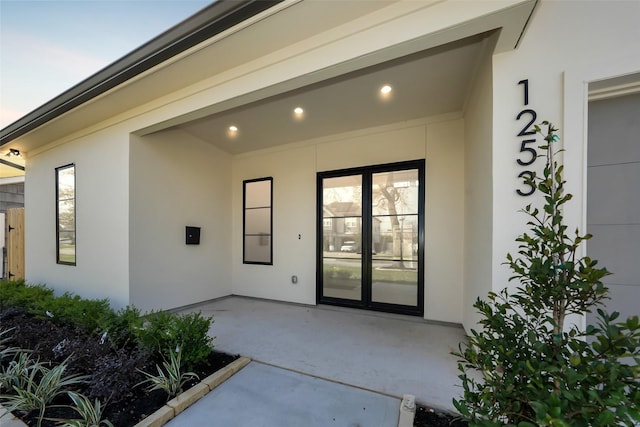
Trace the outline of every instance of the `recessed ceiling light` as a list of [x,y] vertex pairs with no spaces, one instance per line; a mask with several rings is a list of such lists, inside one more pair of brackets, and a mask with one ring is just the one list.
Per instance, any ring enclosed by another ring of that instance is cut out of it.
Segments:
[[385,85],[381,87],[380,92],[384,95],[388,94],[392,91],[392,87],[389,85]]
[[232,126],[228,126],[230,127],[228,128],[230,132],[236,132],[238,131],[238,127],[234,125],[230,125]]
[[294,109],[294,113],[299,116],[300,114],[301,116],[304,112],[303,108],[299,107],[297,107]]

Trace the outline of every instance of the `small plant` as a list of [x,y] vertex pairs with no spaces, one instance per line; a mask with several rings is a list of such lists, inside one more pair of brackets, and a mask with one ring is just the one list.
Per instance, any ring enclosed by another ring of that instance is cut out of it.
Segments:
[[80,418],[71,420],[54,419],[54,421],[59,421],[61,427],[99,427],[103,426],[110,427],[114,427],[112,423],[108,420],[102,420],[103,407],[97,398],[93,403],[84,395],[72,392],[67,392],[68,397],[73,401],[73,405],[67,406],[73,409],[79,414]]
[[32,359],[28,351],[19,351],[7,365],[2,367],[2,371],[0,373],[0,391],[8,391],[13,390],[14,387],[19,388],[25,388],[27,384],[29,376],[29,372],[37,362]]
[[[619,313],[608,314],[598,307],[607,296],[607,290],[601,280],[609,273],[590,257],[579,257],[579,246],[592,236],[577,232],[569,238],[561,207],[571,199],[571,194],[564,194],[563,168],[554,161],[552,144],[557,141],[556,129],[547,122],[548,132],[544,137],[547,163],[541,178],[533,177],[529,182],[544,195],[545,204],[541,210],[528,205],[523,211],[529,218],[530,231],[517,238],[519,245],[518,257],[507,255],[507,263],[520,284],[511,294],[506,289],[499,293],[490,293],[487,301],[478,299],[474,306],[482,316],[480,332],[473,330],[467,345],[454,354],[459,357],[459,368],[464,392],[462,399],[453,401],[456,408],[473,426],[617,426],[622,425],[631,426],[640,421],[640,323],[637,315],[622,322],[616,322]],[[576,325],[566,325],[567,315],[583,313],[594,310],[598,311],[598,325],[590,325],[582,332]],[[537,125],[536,132],[543,133]]]
[[12,358],[21,350],[15,347],[8,344],[12,341],[12,337],[8,334],[15,328],[0,331],[0,363],[7,359]]
[[179,348],[175,351],[169,351],[169,361],[164,360],[162,364],[163,368],[157,365],[158,376],[141,371],[147,378],[147,379],[137,384],[137,386],[144,384],[149,383],[148,392],[156,390],[164,390],[170,399],[181,393],[185,383],[191,379],[198,379],[197,373],[189,372],[183,373],[181,370],[181,352]]
[[138,341],[143,348],[153,354],[161,355],[162,349],[172,349],[178,347],[183,348],[182,361],[188,369],[192,369],[198,363],[205,362],[212,350],[213,339],[208,334],[213,318],[204,317],[199,313],[177,315],[166,312],[151,312],[144,320],[143,327],[136,331]]
[[79,375],[63,376],[67,366],[66,361],[52,368],[48,368],[42,363],[36,361],[26,362],[24,368],[17,373],[19,377],[15,380],[18,385],[14,384],[12,388],[15,394],[6,394],[0,395],[0,402],[10,411],[18,411],[27,412],[38,411],[38,420],[37,425],[40,426],[42,422],[46,408],[56,397],[64,392],[66,387],[72,386],[84,381],[88,377]]

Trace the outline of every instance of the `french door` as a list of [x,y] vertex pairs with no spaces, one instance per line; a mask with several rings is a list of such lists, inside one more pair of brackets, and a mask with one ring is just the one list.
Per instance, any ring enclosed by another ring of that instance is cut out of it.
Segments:
[[318,173],[318,239],[317,302],[376,310],[418,315],[423,315],[424,275],[424,160]]

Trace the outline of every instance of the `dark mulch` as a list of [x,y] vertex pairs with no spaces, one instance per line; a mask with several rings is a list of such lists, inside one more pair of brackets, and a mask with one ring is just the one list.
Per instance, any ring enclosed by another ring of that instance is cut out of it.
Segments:
[[457,418],[450,414],[435,410],[422,406],[417,406],[414,421],[414,427],[468,427],[468,423]]
[[[88,334],[69,325],[55,323],[47,319],[39,319],[23,312],[11,309],[0,313],[0,320],[3,330],[14,328],[10,345],[31,350],[34,358],[57,365],[69,357],[68,367],[64,375],[75,374],[90,375],[89,381],[78,386],[75,390],[91,398],[106,402],[106,406],[103,418],[111,421],[115,426],[126,427],[134,425],[164,405],[167,400],[166,394],[162,391],[146,392],[144,386],[134,387],[145,378],[137,369],[156,374],[157,361],[132,346],[117,348],[107,340],[101,343],[101,337]],[[213,351],[206,362],[191,369],[202,379],[235,360],[238,356]],[[78,418],[78,413],[68,408],[54,407],[47,410],[45,417],[73,419]],[[16,414],[31,427],[36,425],[37,414],[21,414]],[[67,405],[71,403],[66,394],[59,397],[54,405]],[[53,426],[57,424],[52,421],[45,421],[42,426]],[[186,385],[185,389],[190,388],[199,381],[194,380]]]

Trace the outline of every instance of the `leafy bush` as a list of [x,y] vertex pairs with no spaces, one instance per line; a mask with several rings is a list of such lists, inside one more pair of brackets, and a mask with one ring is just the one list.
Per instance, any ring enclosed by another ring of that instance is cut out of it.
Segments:
[[175,317],[176,339],[176,345],[180,346],[183,362],[188,369],[192,369],[195,364],[204,362],[212,351],[214,338],[210,337],[208,334],[213,321],[212,317],[204,317],[199,313],[192,313],[190,314],[179,315]]
[[115,344],[118,348],[133,348],[137,343],[137,331],[142,327],[143,321],[141,317],[141,313],[139,309],[130,305],[121,309],[104,319],[102,329],[108,334],[104,337]]
[[[145,316],[141,316],[140,310],[132,306],[128,306],[115,312],[110,308],[108,299],[95,300],[85,299],[69,293],[56,297],[51,289],[41,286],[28,286],[24,281],[0,282],[1,312],[6,313],[12,310],[23,310],[41,319],[47,319],[59,324],[68,325],[90,334],[99,333],[100,346],[108,343],[118,349],[125,349],[132,355],[127,363],[134,363],[133,359],[143,359],[137,352],[138,347],[158,361],[177,348],[181,349],[183,362],[188,369],[206,361],[213,348],[213,338],[207,336],[213,319],[197,313],[182,315],[177,315],[161,311],[152,312]],[[77,342],[80,334],[69,334],[63,340],[45,348],[39,344],[33,344],[42,352],[51,354],[54,359],[72,357],[74,365],[82,365],[84,359],[90,359],[88,350],[76,351],[83,347]],[[85,347],[96,345],[95,340],[87,341]]]
[[48,300],[53,299],[53,290],[41,285],[27,285],[24,280],[16,281],[4,281],[0,282],[0,311],[12,307],[16,307],[24,309],[30,309],[41,306]]
[[209,337],[208,332],[213,320],[209,317],[204,317],[199,313],[195,313],[180,315],[173,314],[166,312],[152,312],[146,317],[142,328],[136,332],[140,345],[149,352],[163,355],[181,348],[182,360],[189,370],[196,364],[205,361],[212,349],[213,338]]
[[[618,313],[608,314],[599,308],[608,291],[600,280],[608,274],[606,269],[597,267],[596,261],[579,255],[578,248],[590,235],[580,235],[576,229],[574,237],[568,237],[561,207],[572,198],[570,194],[565,194],[561,168],[553,159],[552,143],[558,139],[552,124],[548,124],[547,145],[540,148],[547,152],[547,161],[542,178],[533,177],[530,181],[544,196],[545,203],[542,210],[528,206],[523,210],[529,217],[530,232],[519,237],[519,257],[507,256],[507,262],[520,284],[511,295],[506,289],[499,293],[490,293],[487,301],[478,300],[474,306],[482,316],[481,331],[472,331],[468,344],[458,351],[460,376],[464,392],[462,399],[453,402],[458,411],[474,426],[509,426],[528,427],[538,425],[563,426],[632,426],[640,420],[640,323],[637,315],[617,324]],[[566,315],[581,314],[595,309],[598,313],[599,324],[582,331],[575,325],[565,325]]]
[[37,317],[50,317],[54,321],[68,323],[80,328],[88,332],[98,332],[108,320],[113,317],[113,311],[110,307],[108,299],[84,299],[77,295],[73,295],[67,292],[62,295],[57,297],[44,299],[35,305],[31,310]]

